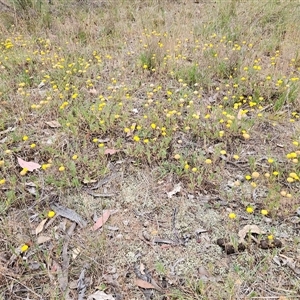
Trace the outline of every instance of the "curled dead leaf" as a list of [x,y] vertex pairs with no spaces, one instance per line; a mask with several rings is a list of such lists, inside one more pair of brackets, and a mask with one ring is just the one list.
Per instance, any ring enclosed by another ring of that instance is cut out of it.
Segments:
[[53,120],[53,121],[44,122],[50,127],[53,128],[57,128],[61,127],[61,124],[57,121]]
[[18,157],[17,157],[19,165],[23,168],[26,168],[27,170],[32,172],[33,171],[36,169],[38,169],[42,166],[37,163],[33,162],[29,162],[25,161],[22,159]]
[[108,154],[112,155],[118,152],[119,152],[119,150],[113,149],[105,149],[104,154]]
[[35,234],[37,235],[41,232],[43,231],[45,223],[46,223],[48,219],[45,219],[41,221],[38,225],[35,230]]
[[140,279],[136,279],[135,282],[135,284],[139,287],[147,289],[155,289],[154,285],[153,285],[150,283],[146,281]]
[[243,242],[245,238],[248,233],[253,234],[253,233],[256,234],[262,234],[266,233],[264,232],[256,225],[247,225],[245,226],[239,231],[238,236],[240,237],[240,241],[242,241]]

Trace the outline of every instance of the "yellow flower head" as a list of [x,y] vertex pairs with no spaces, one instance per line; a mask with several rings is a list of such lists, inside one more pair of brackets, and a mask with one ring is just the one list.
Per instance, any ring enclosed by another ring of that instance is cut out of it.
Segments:
[[230,219],[236,219],[236,214],[232,212],[228,215]]
[[261,214],[265,216],[268,215],[268,211],[264,209],[262,209],[261,212]]
[[51,211],[48,212],[47,217],[49,218],[53,218],[55,216],[55,212],[51,210]]
[[243,136],[243,138],[247,140],[248,138],[249,140],[250,136],[248,133],[244,133]]
[[28,170],[27,168],[23,168],[21,172],[20,173],[21,176],[23,176],[27,174]]
[[246,208],[246,212],[250,214],[253,213],[254,210],[253,207],[249,206]]
[[21,253],[23,253],[27,251],[29,247],[27,244],[23,244],[21,247]]
[[138,135],[137,137],[136,134],[133,138],[133,140],[137,142],[141,140],[140,139]]
[[297,174],[293,172],[292,171],[289,175],[289,177],[290,177],[296,180],[299,180],[299,178]]
[[65,167],[64,166],[60,166],[62,167],[59,167],[59,171],[61,172],[65,171]]

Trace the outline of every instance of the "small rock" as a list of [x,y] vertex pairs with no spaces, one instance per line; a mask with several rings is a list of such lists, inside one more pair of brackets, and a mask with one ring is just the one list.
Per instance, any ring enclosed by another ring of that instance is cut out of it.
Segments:
[[118,227],[112,226],[106,226],[106,229],[113,231],[117,231],[120,229]]
[[265,222],[270,224],[271,222],[272,224],[272,219],[270,218],[264,217],[264,220]]
[[116,234],[116,239],[123,239],[123,235],[122,234],[118,234],[117,236]]
[[38,270],[40,267],[40,263],[39,263],[35,261],[31,263],[30,262],[28,266],[30,270]]
[[227,186],[231,188],[233,188],[235,185],[236,184],[232,181],[228,181]]
[[291,223],[296,224],[300,223],[300,218],[296,216],[292,217],[291,216],[290,221]]
[[245,179],[244,176],[240,175],[237,175],[236,178],[238,181],[243,182],[244,182]]
[[150,223],[148,222],[150,221],[145,221],[143,224],[144,227],[148,227]]
[[145,239],[145,240],[150,241],[151,240],[151,236],[150,235],[147,231],[143,231],[142,234]]
[[129,221],[128,220],[124,220],[123,223],[126,227],[127,226],[129,225]]

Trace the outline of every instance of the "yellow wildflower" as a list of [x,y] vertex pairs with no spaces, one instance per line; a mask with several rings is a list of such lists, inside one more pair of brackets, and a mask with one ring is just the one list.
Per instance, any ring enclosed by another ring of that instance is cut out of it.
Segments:
[[250,214],[253,213],[254,210],[253,207],[249,206],[246,208],[246,212]]
[[236,218],[236,214],[232,212],[233,213],[231,213],[228,215],[230,219],[235,219]]
[[61,172],[65,171],[65,167],[64,166],[60,166],[62,167],[59,167],[59,171]]
[[23,253],[27,251],[29,247],[27,244],[25,244],[21,246],[21,253]]
[[55,216],[55,212],[51,210],[51,211],[48,212],[47,217],[49,218],[53,218]]
[[265,216],[268,215],[268,211],[264,209],[262,209],[261,212],[261,214]]

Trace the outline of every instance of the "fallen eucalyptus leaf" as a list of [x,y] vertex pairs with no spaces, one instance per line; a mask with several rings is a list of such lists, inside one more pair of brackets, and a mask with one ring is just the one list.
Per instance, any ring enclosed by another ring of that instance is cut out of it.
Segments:
[[25,161],[22,159],[18,157],[17,157],[19,165],[23,168],[26,168],[27,170],[32,172],[33,171],[36,169],[38,169],[42,166],[37,163],[33,162],[29,162]]
[[102,227],[106,222],[110,216],[112,211],[110,210],[103,210],[102,216],[99,218],[98,219],[94,225],[93,224],[92,230],[94,231]]
[[75,222],[82,228],[86,227],[87,225],[87,223],[78,213],[71,209],[61,206],[57,204],[52,204],[51,207],[51,209],[55,211],[56,214],[69,219],[74,222]]
[[43,220],[38,224],[38,225],[35,230],[35,234],[37,235],[41,232],[43,231],[45,223],[46,223],[48,219],[47,218]]
[[57,121],[53,120],[55,121],[51,121],[45,122],[45,123],[52,128],[57,128],[61,127],[61,124]]

